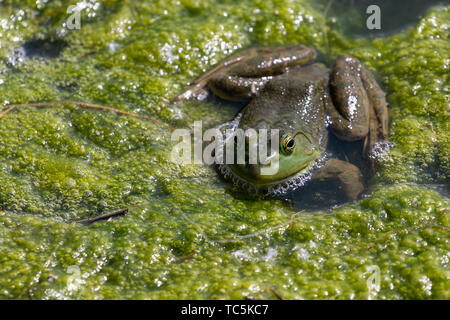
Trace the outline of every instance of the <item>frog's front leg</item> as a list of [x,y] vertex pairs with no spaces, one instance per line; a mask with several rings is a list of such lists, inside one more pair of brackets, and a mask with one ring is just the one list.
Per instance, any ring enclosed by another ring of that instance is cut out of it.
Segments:
[[192,83],[188,90],[176,97],[173,101],[179,101],[193,97],[195,97],[207,87],[215,94],[220,97],[228,100],[241,101],[246,101],[257,95],[271,77],[284,73],[289,68],[309,62],[316,57],[316,53],[314,49],[301,45],[295,45],[287,47],[263,48],[251,48],[234,55],[203,75],[198,79]]
[[331,128],[333,133],[339,138],[343,140],[350,141],[365,139],[364,148],[365,156],[369,152],[377,141],[386,139],[388,134],[388,113],[385,95],[369,71],[356,58],[346,55],[340,55],[336,61],[331,74],[329,90],[331,97],[327,97],[327,110],[331,120]]
[[332,158],[326,161],[324,165],[320,168],[318,172],[313,175],[312,179],[321,181],[331,179],[338,179],[343,191],[350,200],[355,200],[360,194],[364,189],[363,178],[361,173],[359,169],[354,165],[348,162]]

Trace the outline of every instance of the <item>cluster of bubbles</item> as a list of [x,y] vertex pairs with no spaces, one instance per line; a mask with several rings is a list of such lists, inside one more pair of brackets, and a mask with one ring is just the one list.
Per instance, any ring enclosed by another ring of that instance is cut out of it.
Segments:
[[318,159],[310,166],[306,170],[301,172],[295,176],[279,184],[269,187],[267,193],[270,195],[276,195],[274,196],[282,195],[288,192],[293,191],[300,187],[304,186],[312,177],[312,174],[323,166],[325,162],[328,157],[329,156],[325,153],[322,157]]
[[389,151],[394,146],[392,142],[386,141],[377,141],[372,148],[369,153],[369,159],[375,160],[378,162],[385,162],[389,161],[390,158]]
[[14,48],[11,55],[8,56],[7,61],[7,65],[16,68],[25,60],[26,56],[26,52],[24,47],[23,46],[19,46],[19,47]]

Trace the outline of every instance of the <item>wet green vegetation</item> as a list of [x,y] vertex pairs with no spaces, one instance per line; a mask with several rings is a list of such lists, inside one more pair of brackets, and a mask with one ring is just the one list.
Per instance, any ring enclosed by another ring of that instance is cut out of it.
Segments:
[[[379,299],[449,299],[449,202],[450,156],[449,85],[450,51],[449,40],[450,6],[434,6],[415,25],[391,35],[369,39],[346,36],[342,20],[331,11],[324,17],[325,6],[309,1],[207,1],[191,0],[139,2],[135,1],[86,1],[87,7],[81,13],[81,29],[68,30],[66,8],[77,1],[4,1],[0,3],[0,105],[6,108],[8,104],[69,99],[100,104],[160,119],[174,127],[187,128],[200,119],[207,128],[232,119],[237,109],[222,101],[189,101],[175,105],[167,104],[186,84],[236,50],[250,46],[301,43],[317,48],[328,63],[344,52],[359,58],[375,75],[387,93],[389,102],[391,150],[378,154],[380,167],[363,199],[329,210],[300,212],[281,200],[258,200],[235,196],[230,185],[222,180],[212,167],[171,163],[170,131],[166,126],[102,111],[87,110],[77,107],[19,108],[0,118],[0,298],[40,299],[69,298],[97,299],[120,298],[181,299],[275,298],[268,286],[287,299],[307,298],[368,299],[369,266],[380,268],[381,288],[369,297]],[[83,226],[75,221],[129,207],[127,216]],[[57,50],[49,50],[49,43],[58,43]],[[78,267],[80,277],[74,277],[73,266]],[[26,54],[30,41],[33,54]]]

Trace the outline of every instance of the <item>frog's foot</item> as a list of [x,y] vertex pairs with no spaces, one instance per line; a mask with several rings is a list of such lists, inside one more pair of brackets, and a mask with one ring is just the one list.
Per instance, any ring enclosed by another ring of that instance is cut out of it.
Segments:
[[316,53],[314,49],[301,45],[294,45],[287,47],[261,48],[250,48],[232,56],[194,81],[186,91],[171,101],[174,102],[196,97],[204,91],[206,87],[219,97],[229,100],[240,101],[246,101],[257,95],[271,77],[284,73],[288,68],[307,63],[316,57]]
[[209,80],[216,74],[222,72],[230,66],[245,60],[246,56],[250,55],[254,55],[256,48],[252,48],[233,55],[212,69],[205,73],[200,77],[194,81],[190,83],[188,89],[170,101],[172,102],[176,102],[189,99],[198,97],[200,93],[204,92]]
[[355,200],[361,193],[364,189],[363,178],[361,173],[359,169],[354,165],[348,162],[336,159],[330,159],[325,162],[324,167],[321,167],[319,171],[313,175],[312,179],[320,181],[330,179],[338,179],[343,191],[350,200]]
[[326,98],[328,114],[330,115],[332,132],[339,138],[343,140],[350,141],[365,139],[364,144],[364,155],[367,156],[377,141],[386,140],[388,133],[388,113],[385,95],[370,72],[356,58],[346,55],[340,55],[336,61],[331,74],[330,83],[330,97]]

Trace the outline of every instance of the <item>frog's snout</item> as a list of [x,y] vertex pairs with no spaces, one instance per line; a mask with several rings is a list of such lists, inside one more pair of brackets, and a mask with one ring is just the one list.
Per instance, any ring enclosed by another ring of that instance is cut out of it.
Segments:
[[[232,164],[228,163],[231,170],[237,175],[249,181],[256,183],[266,182],[271,180],[271,176],[275,175],[278,171],[278,163],[279,149],[271,149],[271,142],[270,138],[264,139],[261,142],[258,134],[254,134],[250,135],[245,135],[241,140],[236,137],[233,140],[233,144],[234,160]],[[261,145],[262,142],[265,145]]]

